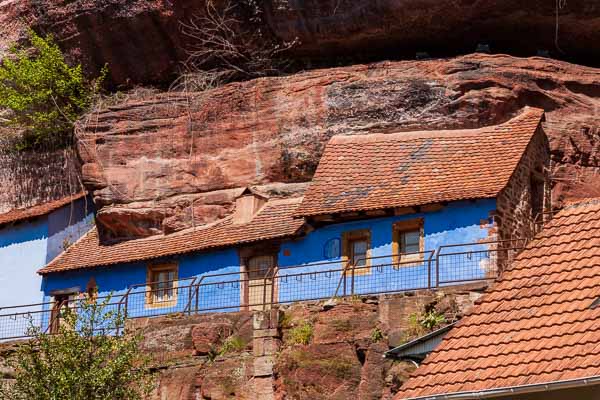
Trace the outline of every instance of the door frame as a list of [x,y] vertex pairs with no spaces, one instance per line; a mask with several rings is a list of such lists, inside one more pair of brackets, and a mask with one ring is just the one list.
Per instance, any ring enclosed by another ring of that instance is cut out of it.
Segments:
[[[264,243],[238,249],[238,251],[240,262],[240,275],[241,279],[240,290],[240,309],[246,311],[250,310],[250,295],[248,267],[249,261],[252,258],[258,256],[271,256],[273,261],[274,271],[274,276],[279,268],[278,263],[278,256],[280,248],[280,243]],[[278,298],[278,288],[277,281],[275,278],[271,283],[273,286],[273,298],[276,302]]]

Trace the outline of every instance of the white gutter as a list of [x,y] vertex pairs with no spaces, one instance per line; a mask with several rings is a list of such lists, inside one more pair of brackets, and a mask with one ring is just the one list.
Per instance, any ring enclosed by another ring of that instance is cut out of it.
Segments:
[[478,399],[482,399],[500,397],[521,394],[550,391],[564,389],[592,386],[600,383],[600,375],[591,377],[557,381],[546,383],[532,384],[519,386],[468,392],[460,392],[445,394],[407,398],[404,400],[455,400]]

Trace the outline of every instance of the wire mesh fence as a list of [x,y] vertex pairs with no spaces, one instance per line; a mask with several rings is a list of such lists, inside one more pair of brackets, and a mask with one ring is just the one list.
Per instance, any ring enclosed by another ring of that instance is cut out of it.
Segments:
[[[209,274],[184,279],[145,283],[132,286],[124,292],[113,294],[106,305],[107,309],[128,319],[153,317],[178,313],[192,314],[267,309],[276,305],[305,301],[324,300],[337,297],[386,294],[437,288],[495,279],[527,242],[523,239],[448,245],[442,246],[437,249],[416,253],[383,255],[361,259],[354,265],[344,259],[299,265],[274,267],[259,271],[239,271]],[[75,307],[67,301],[62,303],[53,302],[11,307],[0,309],[0,340],[5,340],[30,337],[32,327],[53,334],[61,324],[61,307]],[[111,333],[120,333],[123,327],[118,327]],[[106,333],[107,328],[97,327]]]

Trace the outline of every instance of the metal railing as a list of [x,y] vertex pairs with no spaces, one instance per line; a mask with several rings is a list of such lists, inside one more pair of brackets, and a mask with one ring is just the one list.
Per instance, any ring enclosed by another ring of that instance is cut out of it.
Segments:
[[[527,239],[445,245],[433,250],[418,253],[378,255],[357,260],[356,265],[340,259],[333,261],[320,262],[289,266],[272,267],[266,270],[223,272],[176,280],[132,285],[127,290],[111,295],[110,307],[128,319],[145,318],[180,313],[189,314],[266,309],[278,305],[304,301],[326,300],[331,298],[360,295],[374,295],[440,288],[495,279],[525,245]],[[31,336],[29,328],[36,327],[43,331],[52,333],[60,323],[60,315],[54,302],[0,308],[0,340],[23,338]],[[117,327],[116,334],[121,332],[122,327]]]

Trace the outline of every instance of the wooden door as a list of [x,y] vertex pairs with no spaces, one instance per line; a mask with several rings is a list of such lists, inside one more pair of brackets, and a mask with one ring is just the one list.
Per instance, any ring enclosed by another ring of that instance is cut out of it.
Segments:
[[248,274],[247,297],[247,305],[250,310],[257,310],[270,309],[272,291],[274,290],[272,277],[274,272],[275,264],[275,257],[271,255],[263,255],[261,256],[255,256],[248,259],[247,268]]

